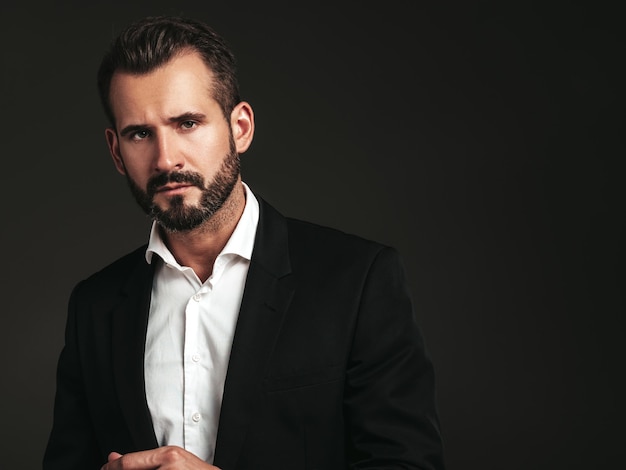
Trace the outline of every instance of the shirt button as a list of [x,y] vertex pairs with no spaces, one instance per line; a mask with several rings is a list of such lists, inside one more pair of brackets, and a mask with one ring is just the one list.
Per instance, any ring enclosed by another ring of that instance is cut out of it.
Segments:
[[195,362],[199,362],[200,360],[200,355],[198,354],[193,354],[192,357],[192,361]]
[[200,414],[196,412],[192,416],[192,420],[197,423],[198,422],[199,422],[201,418]]
[[192,297],[194,301],[198,302],[200,301],[201,295],[199,294],[194,294],[193,297]]

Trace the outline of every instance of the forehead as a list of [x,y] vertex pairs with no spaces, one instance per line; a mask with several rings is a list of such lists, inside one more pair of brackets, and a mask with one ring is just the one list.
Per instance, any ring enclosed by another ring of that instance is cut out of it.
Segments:
[[141,114],[162,113],[173,113],[174,115],[190,111],[189,107],[207,106],[211,103],[216,104],[211,94],[213,74],[196,51],[181,54],[174,57],[163,65],[145,74],[136,74],[123,71],[117,71],[112,75],[110,90],[110,102],[117,121],[127,119],[139,119]]

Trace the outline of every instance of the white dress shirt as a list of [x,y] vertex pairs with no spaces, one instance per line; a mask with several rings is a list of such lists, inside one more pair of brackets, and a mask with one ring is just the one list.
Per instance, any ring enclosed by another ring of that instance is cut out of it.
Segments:
[[148,262],[156,262],[145,350],[145,375],[147,400],[159,446],[179,445],[209,463],[213,462],[223,390],[232,342],[253,247],[259,214],[258,202],[245,183],[246,204],[241,218],[228,242],[216,259],[211,275],[203,284],[191,268],[179,265],[164,243],[155,224],[152,225],[146,256]]

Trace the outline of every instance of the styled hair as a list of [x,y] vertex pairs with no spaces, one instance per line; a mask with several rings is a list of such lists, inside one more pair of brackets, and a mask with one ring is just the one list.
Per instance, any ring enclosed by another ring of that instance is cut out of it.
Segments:
[[172,16],[150,16],[133,23],[121,32],[111,43],[101,62],[97,77],[98,92],[106,115],[112,125],[116,126],[110,100],[110,87],[113,74],[117,71],[140,75],[148,73],[163,65],[177,55],[190,51],[198,52],[213,75],[211,90],[213,96],[220,106],[227,121],[232,110],[240,101],[239,87],[236,72],[236,62],[234,54],[224,39],[205,23],[187,18]]

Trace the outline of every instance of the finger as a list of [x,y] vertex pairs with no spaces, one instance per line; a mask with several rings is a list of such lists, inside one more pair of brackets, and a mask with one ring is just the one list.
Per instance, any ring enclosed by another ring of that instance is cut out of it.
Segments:
[[119,470],[123,469],[128,470],[153,470],[159,468],[159,454],[161,454],[163,448],[159,448],[150,450],[134,452],[126,454],[122,454],[115,452],[111,452],[108,457],[108,463],[101,468],[101,470]]

